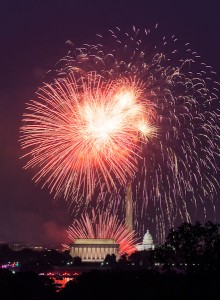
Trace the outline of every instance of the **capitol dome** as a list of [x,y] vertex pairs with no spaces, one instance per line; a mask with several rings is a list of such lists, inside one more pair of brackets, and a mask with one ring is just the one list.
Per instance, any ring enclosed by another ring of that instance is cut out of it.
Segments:
[[144,236],[143,241],[143,245],[153,245],[153,239],[150,233],[149,234],[149,230],[147,230],[146,234]]
[[155,245],[153,243],[153,239],[150,233],[149,234],[149,230],[148,229],[143,238],[143,243],[139,245],[136,246],[137,250],[140,251],[154,249],[155,247]]

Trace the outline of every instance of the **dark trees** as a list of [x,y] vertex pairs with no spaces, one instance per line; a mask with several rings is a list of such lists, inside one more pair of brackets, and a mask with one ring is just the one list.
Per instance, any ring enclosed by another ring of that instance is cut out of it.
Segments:
[[109,255],[111,254],[107,254],[104,260],[104,263],[108,264],[110,267],[114,267],[116,264],[116,255],[114,254]]
[[186,222],[182,224],[176,229],[171,229],[167,237],[165,244],[159,248],[156,249],[154,257],[155,261],[161,262],[164,266],[172,268],[172,267],[188,271],[192,271],[195,272],[200,270],[207,271],[215,271],[220,269],[220,245],[219,224],[215,224],[209,221],[202,226],[198,221],[194,225]]
[[133,253],[129,256],[129,260],[134,267],[139,268],[146,268],[148,269],[152,267],[152,259],[154,251],[150,250],[144,250],[142,251],[137,251]]
[[0,283],[1,299],[8,300],[15,299],[38,300],[54,300],[56,295],[55,288],[52,282],[46,277],[40,276],[33,272],[18,272],[14,274],[10,271],[6,269],[0,269]]

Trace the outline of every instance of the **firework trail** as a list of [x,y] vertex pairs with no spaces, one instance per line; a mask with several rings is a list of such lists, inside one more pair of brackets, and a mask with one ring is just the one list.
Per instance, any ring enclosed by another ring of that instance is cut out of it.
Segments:
[[129,255],[137,250],[135,246],[137,243],[137,236],[133,230],[133,232],[128,228],[124,222],[119,219],[117,215],[113,215],[108,211],[102,211],[97,212],[92,209],[90,218],[90,214],[86,213],[83,214],[80,219],[74,221],[72,225],[68,228],[67,232],[68,236],[73,243],[75,239],[81,238],[90,239],[92,238],[97,239],[101,238],[102,239],[114,239],[116,243],[120,245],[119,248],[119,254],[121,255],[126,253]]
[[[36,173],[34,180],[48,186],[56,198],[63,195],[73,204],[91,201],[94,205],[99,204],[110,209],[113,204],[119,209],[123,195],[123,189],[131,179],[136,213],[136,226],[143,234],[143,223],[157,227],[158,239],[164,240],[167,228],[174,225],[176,220],[189,220],[202,210],[205,218],[211,210],[215,211],[215,202],[218,186],[217,177],[219,170],[218,162],[219,152],[219,112],[218,83],[213,79],[215,75],[211,67],[205,64],[196,52],[191,51],[189,43],[182,45],[175,36],[161,37],[158,28],[152,31],[135,29],[130,33],[124,33],[117,28],[102,36],[97,35],[95,44],[86,44],[73,50],[57,64],[56,79],[53,83],[46,83],[37,93],[39,99],[28,102],[21,129],[21,144],[26,153],[27,162],[25,168],[34,168]],[[101,191],[101,196],[106,190],[111,191],[104,202],[102,196],[92,199],[92,195],[97,195],[97,189]]]

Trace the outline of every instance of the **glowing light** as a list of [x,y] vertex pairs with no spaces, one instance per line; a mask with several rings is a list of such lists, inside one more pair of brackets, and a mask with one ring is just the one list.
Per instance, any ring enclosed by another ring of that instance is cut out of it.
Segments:
[[145,121],[144,120],[142,121],[140,120],[137,124],[138,131],[139,131],[143,138],[144,137],[145,139],[149,139],[155,136],[156,136],[157,132],[156,126],[153,126],[149,124]]

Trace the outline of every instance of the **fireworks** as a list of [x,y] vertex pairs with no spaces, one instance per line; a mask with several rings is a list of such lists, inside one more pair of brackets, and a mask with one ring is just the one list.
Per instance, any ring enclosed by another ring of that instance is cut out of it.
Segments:
[[73,243],[75,239],[81,238],[82,239],[90,239],[92,238],[97,239],[101,238],[102,239],[114,239],[116,243],[120,245],[119,250],[120,256],[126,253],[129,255],[137,250],[135,246],[137,243],[137,236],[134,231],[130,231],[126,226],[123,221],[122,221],[115,215],[110,214],[109,211],[104,211],[96,213],[94,209],[91,212],[91,218],[88,213],[82,215],[81,219],[75,221],[67,230],[68,236]]
[[38,93],[40,101],[32,101],[28,106],[28,112],[24,116],[24,120],[27,124],[22,127],[22,147],[30,149],[31,158],[25,167],[40,167],[35,177],[36,182],[44,178],[57,197],[62,191],[67,199],[74,194],[76,188],[82,188],[88,196],[92,193],[97,181],[104,182],[109,190],[115,186],[114,182],[117,178],[121,185],[126,185],[127,178],[132,176],[136,172],[137,158],[141,149],[137,143],[138,135],[140,141],[145,141],[155,134],[156,130],[151,123],[154,115],[153,109],[145,98],[143,102],[141,84],[130,78],[104,82],[101,77],[90,72],[86,78],[81,78],[77,83],[72,72],[62,82],[56,81],[54,85],[45,85]]
[[[203,212],[206,218],[211,209],[215,210],[215,199],[218,187],[217,179],[219,168],[217,161],[219,154],[219,114],[218,83],[213,79],[215,75],[211,67],[206,65],[197,54],[191,50],[189,44],[179,45],[176,36],[159,38],[157,28],[153,31],[133,29],[130,34],[122,32],[118,28],[103,35],[97,35],[97,41],[92,45],[87,44],[75,49],[57,64],[56,79],[53,83],[45,84],[37,93],[39,99],[28,102],[21,129],[21,144],[28,162],[24,168],[33,168],[35,172],[34,180],[48,186],[56,198],[63,195],[74,204],[80,199],[87,203],[89,197],[94,206],[98,203],[103,208],[109,208],[113,205],[120,210],[120,204],[123,196],[119,187],[124,188],[132,180],[133,199],[136,212],[136,228],[142,232],[142,224],[148,227],[152,225],[157,227],[158,239],[163,240],[167,228],[174,225],[176,220],[190,220],[192,216]],[[100,196],[102,203],[93,196],[96,191],[106,192],[111,191],[106,201]]]

